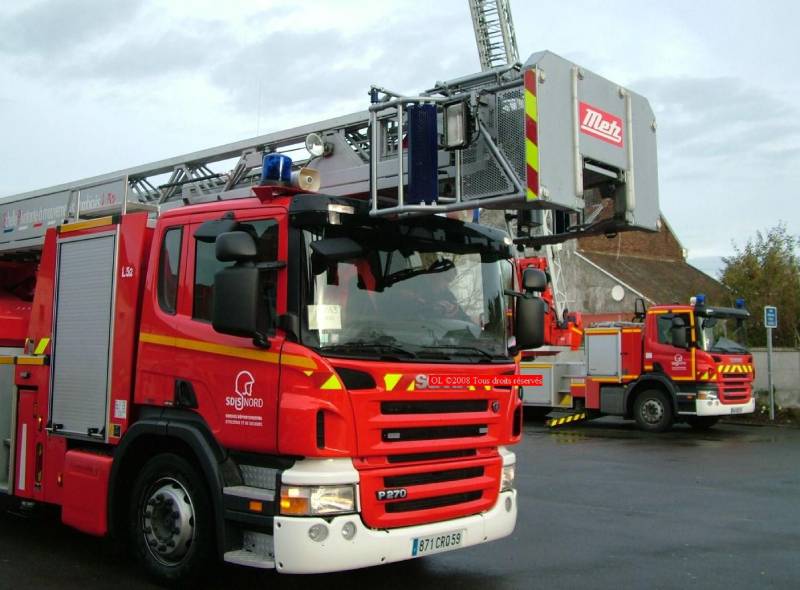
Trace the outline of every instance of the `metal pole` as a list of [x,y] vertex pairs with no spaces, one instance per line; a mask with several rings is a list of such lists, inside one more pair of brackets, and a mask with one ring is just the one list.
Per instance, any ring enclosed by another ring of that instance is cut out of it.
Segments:
[[774,422],[775,416],[775,412],[774,393],[772,371],[772,328],[768,327],[767,330],[767,339],[768,383],[770,414],[770,420]]

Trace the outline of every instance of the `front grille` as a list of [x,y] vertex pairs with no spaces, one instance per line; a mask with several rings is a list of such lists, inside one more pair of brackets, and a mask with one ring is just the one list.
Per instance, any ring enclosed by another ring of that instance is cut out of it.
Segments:
[[430,440],[472,437],[478,437],[485,436],[488,432],[488,427],[485,425],[460,425],[458,426],[428,427],[414,428],[383,429],[382,433],[382,440],[385,442],[396,442]]
[[397,476],[384,477],[384,485],[389,488],[402,487],[460,480],[483,476],[484,472],[484,467],[476,467],[472,468],[457,469],[428,473],[419,473]]
[[410,400],[406,401],[389,401],[381,402],[381,414],[388,415],[421,414],[484,412],[488,409],[488,400],[479,400],[451,400],[429,401]]
[[[491,508],[497,501],[502,470],[502,459],[495,451],[490,453],[475,453],[475,457],[464,459],[451,459],[445,464],[408,464],[366,468],[367,463],[355,463],[360,470],[362,515],[367,526],[377,529],[388,529],[446,520],[481,513]],[[401,499],[385,500],[385,491],[402,489],[405,496]]]
[[404,501],[387,504],[385,508],[387,513],[400,513],[437,508],[456,505],[478,500],[482,497],[482,492],[476,491],[421,499],[417,500]]
[[478,452],[474,449],[460,449],[458,450],[424,453],[417,453],[393,455],[389,455],[387,458],[388,463],[392,464],[418,462],[446,459],[451,459],[469,457],[475,456]]

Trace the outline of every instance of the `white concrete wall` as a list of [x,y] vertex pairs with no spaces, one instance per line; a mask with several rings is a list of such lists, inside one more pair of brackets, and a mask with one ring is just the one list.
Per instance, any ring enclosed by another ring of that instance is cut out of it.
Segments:
[[[773,352],[772,364],[773,384],[775,388],[777,403],[785,407],[795,407],[800,408],[800,350],[795,349],[775,348]],[[767,355],[766,349],[759,348],[752,350],[756,371],[755,390],[766,390],[768,386]]]

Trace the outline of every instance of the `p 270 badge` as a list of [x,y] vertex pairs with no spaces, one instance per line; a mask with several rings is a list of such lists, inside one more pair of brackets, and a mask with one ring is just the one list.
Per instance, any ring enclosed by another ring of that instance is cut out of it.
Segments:
[[380,501],[395,500],[402,499],[407,497],[407,489],[403,488],[397,489],[378,490],[376,493],[377,500]]

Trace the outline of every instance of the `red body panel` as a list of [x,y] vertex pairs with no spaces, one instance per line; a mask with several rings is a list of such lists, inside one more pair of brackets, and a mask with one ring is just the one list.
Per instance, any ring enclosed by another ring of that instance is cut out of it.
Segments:
[[63,483],[62,522],[84,532],[98,536],[104,535],[107,531],[108,497],[107,491],[113,460],[113,456],[73,450],[66,453],[64,466]]
[[31,305],[36,278],[36,264],[32,262],[10,262],[0,261],[0,327],[0,347],[20,347],[24,344],[30,319]]

